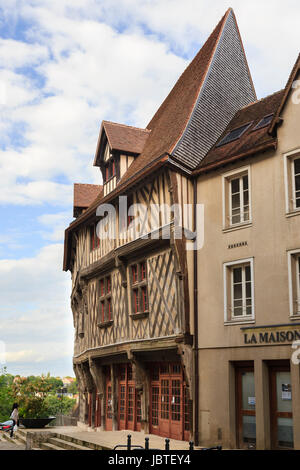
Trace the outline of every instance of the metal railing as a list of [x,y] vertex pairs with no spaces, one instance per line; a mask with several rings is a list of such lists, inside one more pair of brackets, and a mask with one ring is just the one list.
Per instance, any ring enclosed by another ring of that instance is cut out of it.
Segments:
[[[115,446],[113,450],[122,449],[128,450],[128,451],[137,449],[144,450],[162,450],[160,449],[150,448],[150,441],[149,437],[145,437],[145,446],[139,445],[133,445],[132,442],[132,437],[131,435],[127,435],[127,444],[123,445],[120,444]],[[206,450],[204,451],[215,450],[220,451],[222,450],[222,446],[213,446],[215,447],[204,448],[199,450]],[[166,438],[165,441],[165,450],[169,451],[170,449],[170,439]],[[189,451],[193,451],[194,449],[194,442],[190,440],[189,445]]]

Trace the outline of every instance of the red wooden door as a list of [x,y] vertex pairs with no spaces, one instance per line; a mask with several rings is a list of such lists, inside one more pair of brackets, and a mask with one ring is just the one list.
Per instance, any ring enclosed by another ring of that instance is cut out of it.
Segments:
[[141,431],[141,420],[142,416],[141,409],[141,396],[136,391],[136,421],[135,428],[136,426],[136,431]]
[[151,433],[180,440],[185,438],[189,439],[189,433],[188,429],[189,424],[188,413],[185,409],[184,404],[184,388],[183,373],[180,364],[166,364],[154,365],[153,367],[150,394],[150,425]]
[[126,429],[126,420],[127,408],[126,403],[127,405],[126,388],[126,382],[124,383],[120,383],[119,386],[119,404],[118,408],[119,412],[118,421],[119,421],[118,426],[118,430],[122,430]]

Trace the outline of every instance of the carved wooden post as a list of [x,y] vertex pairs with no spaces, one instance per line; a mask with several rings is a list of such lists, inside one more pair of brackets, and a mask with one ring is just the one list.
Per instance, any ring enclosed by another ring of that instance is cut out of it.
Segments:
[[105,413],[104,403],[105,389],[105,378],[102,367],[97,364],[96,362],[91,359],[89,359],[89,364],[90,372],[95,384],[96,388],[96,390],[100,396],[100,405],[101,411],[100,409],[101,424],[100,429],[104,431]]
[[129,353],[130,359],[132,363],[134,375],[135,375],[135,385],[137,392],[140,396],[141,400],[141,427],[144,432],[149,432],[149,412],[148,408],[149,398],[149,385],[150,387],[148,375],[146,371],[142,362],[137,360],[133,355]]
[[118,412],[118,401],[117,380],[115,366],[111,365],[111,378],[112,398],[112,430],[118,430],[118,418],[117,420]]

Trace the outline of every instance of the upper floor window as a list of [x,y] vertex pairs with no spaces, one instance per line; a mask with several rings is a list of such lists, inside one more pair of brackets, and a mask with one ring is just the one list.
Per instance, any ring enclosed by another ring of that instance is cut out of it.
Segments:
[[111,286],[111,276],[106,276],[99,280],[99,305],[98,324],[102,325],[101,324],[112,320],[112,309]]
[[297,158],[293,160],[292,171],[293,169],[293,188],[294,204],[294,208],[296,209],[300,209],[300,158]]
[[225,321],[233,321],[254,319],[254,304],[253,271],[253,262],[252,258],[247,260],[244,260],[227,263],[224,264],[224,301]]
[[90,250],[93,250],[99,247],[100,245],[100,240],[97,234],[96,230],[97,224],[95,223],[91,225],[89,229],[90,235]]
[[106,182],[113,177],[116,176],[116,163],[114,159],[110,159],[105,165],[104,170],[104,183]]
[[300,316],[300,249],[297,250],[293,250],[288,252],[288,257],[289,279],[289,285],[290,307],[290,316]]
[[145,260],[142,262],[131,265],[131,288],[132,294],[131,298],[132,308],[132,313],[135,314],[148,312],[149,309],[148,300],[147,277],[146,264]]
[[295,213],[299,211],[300,214],[300,150],[288,153],[284,157],[285,181],[286,205],[286,213],[288,214],[293,212]]
[[223,177],[223,227],[224,229],[250,223],[251,221],[250,189],[250,173],[249,168],[243,168],[230,173],[225,174]]

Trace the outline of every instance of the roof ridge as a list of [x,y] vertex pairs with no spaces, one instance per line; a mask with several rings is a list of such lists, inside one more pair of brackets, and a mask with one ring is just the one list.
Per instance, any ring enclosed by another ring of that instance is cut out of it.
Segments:
[[[160,111],[163,107],[169,98],[171,96],[175,93],[174,91],[179,85],[182,81],[182,77],[187,74],[189,70],[191,70],[194,65],[197,61],[204,49],[209,43],[209,42],[214,36],[219,27],[220,31],[219,31],[216,39],[214,39],[215,44],[212,51],[211,50],[210,58],[209,62],[198,88],[198,92],[194,103],[196,102],[201,88],[212,60],[217,45],[219,41],[222,30],[230,12],[234,11],[230,8],[229,8],[215,27],[202,46],[198,52],[177,79],[175,84],[170,91],[157,110],[147,125],[145,129],[149,129],[149,127],[152,122],[158,116]],[[194,107],[194,105],[193,106],[189,115],[190,116]],[[161,115],[157,118],[160,119]]]
[[73,183],[74,185],[89,186],[103,186],[95,183],[94,183]]
[[[185,130],[187,127],[196,105],[202,88],[213,61],[221,36],[230,13],[234,14],[233,13],[233,9],[229,8],[221,19],[215,27],[214,29],[203,45],[187,68],[193,65],[192,64],[198,60],[198,56],[200,55],[201,51],[213,36],[216,30],[219,28],[219,31],[217,37],[214,42],[212,50],[202,78],[198,86],[197,93],[195,94],[195,98],[181,133],[177,140],[168,151],[172,153],[178,144],[178,143],[184,134]],[[183,73],[185,73],[186,69]],[[180,81],[181,75],[179,79]]]
[[141,131],[148,133],[152,131],[151,130],[143,128],[140,128],[138,127],[125,124],[118,123],[106,120],[103,120],[104,125],[106,123],[118,126],[129,128],[135,129]]
[[247,104],[247,105],[242,106],[237,112],[237,113],[241,110],[258,103],[267,99],[274,95],[281,93],[284,91],[284,87],[283,89],[279,90],[257,100]]

